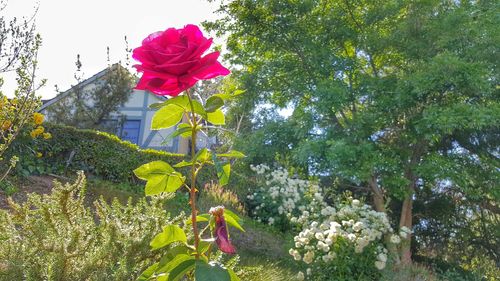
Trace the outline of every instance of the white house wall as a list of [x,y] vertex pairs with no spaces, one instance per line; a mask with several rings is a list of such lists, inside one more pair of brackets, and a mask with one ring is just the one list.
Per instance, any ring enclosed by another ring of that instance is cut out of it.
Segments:
[[[125,115],[127,120],[141,120],[139,139],[139,146],[146,148],[150,148],[166,150],[177,152],[177,139],[169,139],[169,135],[173,132],[175,128],[172,128],[160,130],[151,130],[151,124],[152,118],[156,110],[149,108],[149,105],[159,102],[164,101],[154,95],[141,90],[133,90],[128,101],[119,109],[119,113]],[[168,140],[165,144],[165,140]]]

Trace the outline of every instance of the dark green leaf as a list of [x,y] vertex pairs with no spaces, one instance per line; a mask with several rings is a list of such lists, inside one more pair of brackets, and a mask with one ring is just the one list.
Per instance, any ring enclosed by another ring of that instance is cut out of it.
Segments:
[[230,275],[228,271],[217,264],[212,265],[202,261],[196,261],[195,272],[195,277],[196,281],[231,281]]
[[195,267],[195,258],[192,256],[183,255],[179,255],[178,258],[175,259],[171,262],[174,263],[175,261],[175,266],[172,266],[171,270],[169,272],[168,279],[166,280],[171,281],[175,281],[179,280],[186,275],[187,272],[191,270]]
[[205,105],[205,111],[208,113],[210,113],[215,111],[224,105],[224,102],[222,98],[214,95],[208,98]]
[[154,263],[154,264],[150,266],[145,270],[141,273],[141,275],[135,280],[138,281],[144,281],[148,280],[152,277],[159,265],[159,263]]

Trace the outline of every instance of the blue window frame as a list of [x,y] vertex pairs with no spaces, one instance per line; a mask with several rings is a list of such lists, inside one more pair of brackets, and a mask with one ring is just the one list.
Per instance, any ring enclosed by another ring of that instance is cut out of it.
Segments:
[[120,135],[121,139],[132,142],[132,143],[139,144],[139,140],[140,128],[141,121],[139,120],[125,120],[122,126],[121,134]]

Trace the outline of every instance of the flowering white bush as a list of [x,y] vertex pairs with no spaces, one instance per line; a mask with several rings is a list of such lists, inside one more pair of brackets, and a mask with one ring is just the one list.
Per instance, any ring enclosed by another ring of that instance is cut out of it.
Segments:
[[268,166],[263,164],[255,166],[249,166],[257,175],[258,188],[251,194],[247,196],[249,206],[251,210],[250,215],[260,222],[266,223],[270,225],[276,225],[284,229],[289,228],[291,224],[300,224],[310,218],[318,217],[323,212],[330,213],[330,209],[323,210],[326,206],[323,200],[323,195],[318,185],[311,181],[298,179],[290,176],[287,170],[280,168],[273,170]]
[[[302,273],[297,278],[315,279],[324,277],[328,280],[343,280],[345,274],[355,276],[354,280],[375,280],[379,274],[378,270],[384,269],[388,260],[387,249],[383,246],[382,239],[385,234],[389,234],[393,232],[387,217],[384,213],[374,211],[370,206],[362,203],[358,200],[349,199],[348,201],[337,205],[337,209],[327,206],[322,209],[320,220],[307,220],[308,215],[303,215],[299,218],[303,223],[303,230],[294,237],[295,246],[289,252],[295,260],[303,262],[310,267],[307,274]],[[401,233],[407,234],[409,230],[402,228]]]

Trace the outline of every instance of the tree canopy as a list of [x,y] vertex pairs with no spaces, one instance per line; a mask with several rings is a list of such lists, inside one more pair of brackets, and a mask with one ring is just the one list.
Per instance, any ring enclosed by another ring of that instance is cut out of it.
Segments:
[[[499,5],[497,1],[428,1],[258,0],[222,1],[219,20],[205,23],[206,27],[227,38],[228,60],[238,67],[234,78],[247,91],[241,106],[230,110],[236,113],[250,110],[255,114],[246,116],[245,134],[249,136],[244,145],[252,147],[251,151],[279,151],[288,162],[309,174],[330,176],[340,183],[372,198],[377,210],[391,213],[399,227],[412,227],[415,221],[413,203],[437,194],[454,195],[456,200],[469,200],[468,211],[490,206],[485,212],[493,212],[498,226],[499,168],[500,110],[498,81]],[[287,107],[294,110],[287,119],[270,113],[266,122],[260,122],[267,105],[275,110]],[[398,254],[402,262],[410,262],[410,236]],[[430,225],[430,217],[419,216],[416,221],[419,227]],[[259,162],[265,158],[249,153],[251,161]]]

